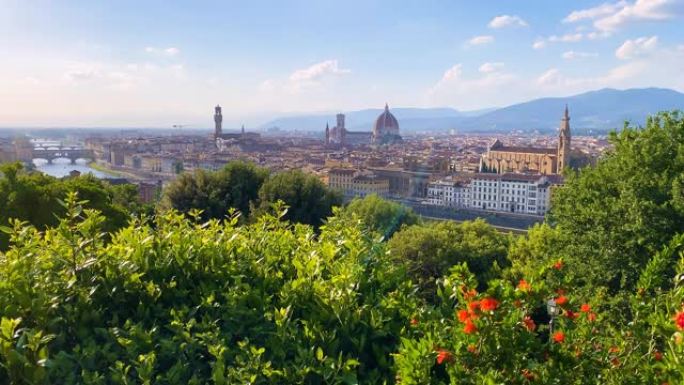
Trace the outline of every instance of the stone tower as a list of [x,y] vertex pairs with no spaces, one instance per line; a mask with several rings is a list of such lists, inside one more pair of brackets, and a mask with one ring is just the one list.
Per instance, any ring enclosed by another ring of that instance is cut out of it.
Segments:
[[326,123],[325,134],[325,145],[328,146],[330,145],[330,131],[328,123]]
[[564,168],[568,167],[571,144],[570,120],[569,113],[567,105],[566,105],[563,118],[561,120],[559,132],[559,137],[557,159],[557,173],[560,174]]
[[220,137],[222,134],[222,113],[221,108],[218,104],[215,108],[214,120],[215,122],[215,139]]

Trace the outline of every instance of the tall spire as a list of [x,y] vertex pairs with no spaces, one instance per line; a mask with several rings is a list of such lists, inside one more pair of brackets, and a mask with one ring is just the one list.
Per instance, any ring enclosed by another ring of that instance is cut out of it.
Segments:
[[325,142],[326,146],[330,144],[330,131],[328,122],[326,122],[325,135]]
[[389,110],[388,103],[386,103],[385,106],[385,111],[388,111]]
[[557,168],[556,172],[560,174],[564,168],[570,164],[568,164],[571,146],[571,136],[570,127],[569,120],[570,122],[569,110],[567,104],[566,104],[563,117],[560,124],[559,131],[559,136],[557,158]]

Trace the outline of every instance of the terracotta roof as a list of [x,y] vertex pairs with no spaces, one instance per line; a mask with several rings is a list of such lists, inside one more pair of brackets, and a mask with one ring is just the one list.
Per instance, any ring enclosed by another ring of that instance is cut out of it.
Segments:
[[334,168],[329,170],[329,174],[334,174],[332,173],[339,174],[352,175],[356,173],[358,171],[354,169],[336,168]]
[[521,153],[542,154],[557,155],[557,149],[553,148],[541,148],[531,147],[503,146],[499,146],[495,148],[490,148],[491,151],[504,152]]

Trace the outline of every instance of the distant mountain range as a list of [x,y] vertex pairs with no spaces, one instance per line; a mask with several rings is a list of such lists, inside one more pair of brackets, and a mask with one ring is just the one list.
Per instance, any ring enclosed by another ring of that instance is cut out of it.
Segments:
[[[622,127],[625,120],[638,124],[643,124],[648,116],[659,111],[677,109],[684,110],[684,94],[670,89],[652,88],[622,90],[603,89],[566,97],[542,98],[501,108],[496,108],[474,111],[461,111],[451,108],[391,108],[392,113],[398,118],[402,132],[441,132],[453,130],[460,132],[509,132],[515,130],[526,132],[548,132],[556,130],[565,105],[569,106],[572,126],[576,133],[603,132]],[[277,127],[282,130],[323,131],[327,122],[332,128],[335,124],[335,114],[312,114],[275,119],[261,126],[264,129]],[[366,109],[364,110],[345,112],[347,129],[354,131],[370,131],[373,123],[383,109]]]

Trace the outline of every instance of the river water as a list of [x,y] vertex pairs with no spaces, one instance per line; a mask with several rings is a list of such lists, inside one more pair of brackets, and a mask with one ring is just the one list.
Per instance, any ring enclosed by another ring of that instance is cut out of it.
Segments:
[[84,174],[91,173],[98,178],[116,178],[116,176],[96,170],[88,166],[85,160],[78,160],[75,164],[71,164],[68,159],[55,159],[52,164],[48,164],[46,160],[33,160],[37,170],[49,175],[56,177],[60,177],[68,176],[72,170],[76,170]]

